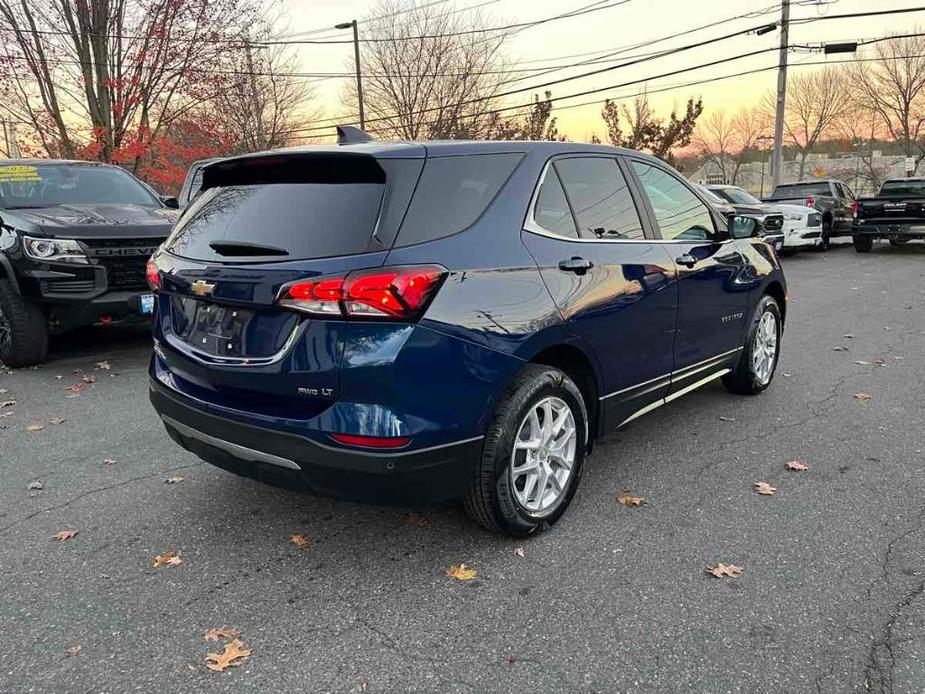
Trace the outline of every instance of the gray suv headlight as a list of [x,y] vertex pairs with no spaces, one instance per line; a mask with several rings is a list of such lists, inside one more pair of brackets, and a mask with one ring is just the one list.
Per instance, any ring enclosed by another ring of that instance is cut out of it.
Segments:
[[61,262],[83,264],[90,264],[82,248],[76,240],[62,239],[45,239],[22,236],[23,244],[26,255],[37,260],[49,262]]

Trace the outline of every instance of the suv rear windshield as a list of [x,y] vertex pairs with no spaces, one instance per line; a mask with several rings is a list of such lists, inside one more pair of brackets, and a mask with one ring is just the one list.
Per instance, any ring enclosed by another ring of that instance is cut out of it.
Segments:
[[806,183],[781,186],[775,188],[771,197],[776,199],[799,198],[803,198],[813,196],[831,196],[832,192],[829,183]]
[[371,157],[347,159],[278,158],[268,162],[245,162],[214,175],[220,185],[206,188],[189,207],[172,235],[165,243],[166,251],[195,260],[231,262],[306,259],[359,254],[389,247],[400,219],[406,208],[422,162],[414,159],[375,160]]
[[899,180],[895,181],[886,181],[881,188],[879,192],[879,196],[888,197],[925,197],[925,180],[910,180],[906,181]]

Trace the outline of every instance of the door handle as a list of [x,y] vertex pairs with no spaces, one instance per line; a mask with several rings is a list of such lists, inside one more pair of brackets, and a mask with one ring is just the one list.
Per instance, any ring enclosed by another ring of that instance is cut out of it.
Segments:
[[583,258],[575,256],[567,260],[563,260],[558,263],[559,269],[564,271],[573,272],[579,275],[583,275],[594,266],[592,262]]
[[693,256],[688,253],[685,253],[675,259],[675,261],[678,265],[682,265],[691,268],[698,262]]

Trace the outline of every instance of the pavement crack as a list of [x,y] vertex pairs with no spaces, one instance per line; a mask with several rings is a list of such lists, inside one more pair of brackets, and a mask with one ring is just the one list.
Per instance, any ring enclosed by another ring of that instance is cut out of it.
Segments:
[[62,503],[37,510],[13,521],[5,526],[0,527],[0,535],[16,526],[35,517],[45,513],[65,508],[79,501],[97,494],[131,484],[167,474],[175,471],[188,469],[200,466],[207,463],[200,462],[187,465],[171,467],[161,471],[124,480],[102,487],[83,492]]

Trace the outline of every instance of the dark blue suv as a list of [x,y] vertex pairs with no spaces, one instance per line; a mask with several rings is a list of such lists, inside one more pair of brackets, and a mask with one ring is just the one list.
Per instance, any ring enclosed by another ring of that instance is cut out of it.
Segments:
[[173,440],[210,463],[249,478],[353,500],[414,506],[456,499],[485,527],[514,535],[526,535],[559,519],[573,495],[593,439],[717,378],[738,394],[765,390],[775,373],[786,308],[786,286],[777,258],[750,218],[725,217],[669,166],[650,156],[606,146],[551,142],[363,143],[293,149],[222,160],[204,168],[202,191],[148,265],[148,280],[158,293],[150,378],[152,402]]

